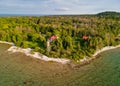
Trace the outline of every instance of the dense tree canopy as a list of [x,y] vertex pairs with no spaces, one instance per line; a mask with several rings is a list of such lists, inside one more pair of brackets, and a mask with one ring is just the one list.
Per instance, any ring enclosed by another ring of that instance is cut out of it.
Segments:
[[[85,56],[89,56],[89,57],[97,50],[103,48],[101,47],[116,45],[120,44],[120,14],[118,13],[112,13],[106,12],[108,13],[103,13],[96,15],[90,15],[62,16],[46,16],[36,17],[28,16],[30,17],[25,16],[21,17],[0,17],[0,40],[11,42],[14,42],[16,46],[19,46],[25,48],[29,47],[41,53],[51,57],[60,58],[67,58],[71,59],[78,60],[85,57]],[[51,47],[51,51],[49,53],[47,50],[47,41],[49,37],[55,35],[59,37],[60,38],[56,39],[50,43]],[[88,38],[84,39],[83,40],[83,36],[85,36]]]

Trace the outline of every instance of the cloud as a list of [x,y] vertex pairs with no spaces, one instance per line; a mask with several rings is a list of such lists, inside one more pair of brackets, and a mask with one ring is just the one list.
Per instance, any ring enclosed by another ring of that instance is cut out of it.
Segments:
[[53,10],[58,11],[70,11],[70,9],[68,8],[56,8]]
[[94,13],[101,11],[110,10],[120,11],[120,4],[119,6],[120,0],[0,0],[0,13],[13,13],[11,14],[17,13],[21,13],[19,14],[26,13],[43,14],[57,14],[57,13],[61,14],[65,13],[63,14],[73,14]]

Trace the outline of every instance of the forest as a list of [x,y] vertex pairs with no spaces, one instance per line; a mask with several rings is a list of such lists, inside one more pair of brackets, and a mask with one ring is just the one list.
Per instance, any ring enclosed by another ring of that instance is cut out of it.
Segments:
[[[16,16],[0,17],[0,40],[2,41],[13,42],[16,46],[24,48],[31,48],[36,52],[40,52],[40,53],[50,57],[57,58],[67,58],[76,61],[81,59],[85,57],[91,57],[95,52],[96,51],[106,46],[114,46],[120,44],[120,13],[114,12],[104,12],[94,15],[69,15],[41,16]],[[48,39],[52,36],[57,36],[58,38],[51,41],[50,44],[50,51],[47,50],[47,43]]]

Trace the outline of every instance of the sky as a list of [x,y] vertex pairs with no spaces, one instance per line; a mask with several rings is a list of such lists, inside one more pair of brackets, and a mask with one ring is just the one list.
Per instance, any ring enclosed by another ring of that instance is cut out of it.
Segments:
[[120,12],[120,0],[0,0],[0,14],[95,14],[100,12],[109,11],[113,11]]

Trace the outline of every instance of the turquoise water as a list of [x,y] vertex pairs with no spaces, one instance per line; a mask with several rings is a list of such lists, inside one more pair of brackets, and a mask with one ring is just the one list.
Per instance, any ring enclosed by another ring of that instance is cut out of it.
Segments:
[[101,53],[99,56],[99,57],[89,64],[84,66],[80,66],[73,68],[69,65],[63,65],[59,63],[51,62],[45,62],[37,59],[31,58],[33,57],[28,57],[21,53],[13,53],[7,52],[7,49],[11,46],[4,44],[0,44],[0,86],[119,86],[120,84],[120,48],[119,48]]

